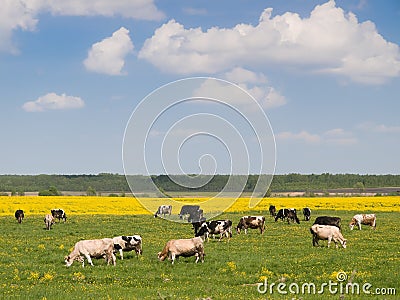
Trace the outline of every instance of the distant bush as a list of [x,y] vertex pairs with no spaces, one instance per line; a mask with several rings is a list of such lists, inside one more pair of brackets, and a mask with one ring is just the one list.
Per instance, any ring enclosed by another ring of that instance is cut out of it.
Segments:
[[62,195],[57,189],[56,187],[52,186],[47,190],[45,190],[39,191],[38,195],[41,196],[58,196]]

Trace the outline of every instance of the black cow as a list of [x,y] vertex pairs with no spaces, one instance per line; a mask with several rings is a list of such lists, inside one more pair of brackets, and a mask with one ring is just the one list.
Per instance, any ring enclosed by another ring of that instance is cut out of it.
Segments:
[[188,222],[192,222],[191,223],[200,221],[203,215],[203,210],[199,208],[201,207],[198,205],[183,205],[179,214],[179,218],[182,219],[184,219],[187,215],[188,217]]
[[309,221],[311,217],[311,209],[307,207],[305,208],[303,208],[302,212],[303,210],[304,219],[305,221]]
[[154,216],[155,218],[162,214],[165,217],[166,214],[171,215],[172,211],[172,206],[170,205],[163,205],[159,206],[157,211]]
[[337,217],[325,216],[320,216],[315,219],[314,224],[325,225],[330,225],[338,227],[340,230],[341,228],[341,218]]
[[215,220],[213,221],[208,221],[203,223],[195,236],[195,237],[204,236],[208,241],[210,233],[214,235],[217,234],[221,235],[219,241],[221,241],[224,235],[229,239],[232,235],[232,221],[230,220]]
[[285,209],[285,208],[279,210],[275,217],[275,222],[279,219],[281,219],[283,221],[286,219],[289,224],[291,222],[289,221],[295,222],[299,224],[300,222],[297,216],[297,212],[296,209],[293,208],[289,209]]
[[16,209],[15,216],[16,220],[17,218],[18,223],[22,223],[23,217],[24,219],[24,214],[23,210],[19,209],[17,211]]
[[270,216],[275,217],[276,215],[276,207],[274,205],[270,205],[269,210]]
[[54,219],[58,219],[60,223],[61,218],[65,223],[67,218],[66,214],[63,209],[52,209],[51,211],[51,215],[52,215]]

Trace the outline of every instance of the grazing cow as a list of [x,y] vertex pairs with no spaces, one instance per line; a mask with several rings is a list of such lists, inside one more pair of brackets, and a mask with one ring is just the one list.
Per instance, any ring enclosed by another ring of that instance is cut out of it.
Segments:
[[67,218],[66,214],[63,209],[53,209],[52,208],[51,213],[54,218],[54,219],[58,219],[60,223],[61,218],[65,222]]
[[163,205],[159,206],[157,211],[154,215],[155,218],[159,216],[157,215],[163,215],[165,218],[165,215],[171,215],[172,211],[172,206],[170,205]]
[[44,220],[45,225],[47,230],[50,230],[52,225],[56,222],[55,221],[54,217],[50,214],[46,214]]
[[307,207],[306,207],[302,209],[303,213],[304,219],[306,221],[309,221],[311,217],[311,209]]
[[275,222],[279,219],[281,219],[283,221],[286,219],[289,225],[290,221],[300,224],[300,222],[297,216],[297,212],[296,209],[293,208],[287,209],[284,208],[279,210],[275,217]]
[[287,221],[289,225],[290,221],[295,222],[298,224],[300,224],[300,222],[297,216],[296,210],[294,209],[289,209],[287,215]]
[[276,215],[276,207],[274,205],[270,205],[269,210],[270,216],[275,217]]
[[179,218],[182,219],[183,219],[187,216],[188,217],[187,221],[191,223],[198,222],[203,218],[203,210],[197,205],[183,205],[179,214]]
[[360,231],[361,229],[361,224],[365,225],[369,225],[372,226],[372,229],[376,229],[376,215],[374,214],[356,214],[358,215],[354,215],[349,225],[350,226],[350,230],[353,230],[354,226],[357,225],[359,229]]
[[105,239],[89,240],[82,240],[76,243],[72,251],[69,255],[65,257],[65,262],[67,267],[71,266],[75,259],[82,263],[82,267],[84,267],[84,258],[85,256],[89,264],[93,266],[92,259],[90,258],[100,258],[104,257],[106,260],[108,266],[111,262],[116,266],[116,258],[113,252],[114,250],[114,241],[110,238],[103,238]]
[[185,257],[196,256],[196,264],[200,258],[202,263],[204,260],[204,249],[203,240],[199,237],[189,239],[184,239],[172,240],[168,241],[162,251],[158,253],[158,259],[163,262],[168,256],[168,259],[172,260],[172,264],[174,264],[175,259],[181,256]]
[[337,217],[325,216],[320,216],[315,219],[314,224],[325,225],[329,225],[339,227],[337,228],[341,229],[341,218]]
[[329,249],[332,238],[336,246],[337,249],[338,247],[338,242],[343,246],[341,247],[346,248],[346,241],[347,241],[342,235],[338,227],[337,226],[327,225],[322,225],[314,224],[310,229],[310,231],[313,236],[313,246],[319,246],[318,241],[321,240],[328,240],[328,247]]
[[199,211],[191,212],[188,217],[188,222],[192,223],[196,222],[200,222],[201,220],[205,219],[203,215],[203,210],[201,209],[197,210]]
[[113,240],[114,246],[114,250],[117,251],[118,249],[120,256],[121,260],[123,260],[123,252],[126,252],[135,250],[137,256],[142,254],[142,239],[140,235],[135,235],[131,236],[122,236],[114,237]]
[[207,218],[202,217],[198,222],[194,222],[192,223],[192,227],[194,230],[194,234],[196,235],[202,224],[205,223],[206,219]]
[[17,218],[18,223],[20,223],[21,224],[24,217],[24,213],[23,210],[19,209],[17,211],[16,209],[15,216],[16,220]]
[[238,234],[240,234],[241,230],[244,229],[245,234],[247,234],[247,230],[248,228],[255,229],[259,228],[262,235],[264,233],[265,229],[265,217],[263,216],[245,216],[240,219],[240,220],[236,228]]
[[230,220],[215,220],[213,221],[208,221],[203,223],[195,236],[197,237],[204,236],[204,240],[205,239],[209,240],[209,236],[210,234],[214,235],[219,234],[220,236],[219,241],[221,241],[224,235],[229,239],[232,235],[232,221]]

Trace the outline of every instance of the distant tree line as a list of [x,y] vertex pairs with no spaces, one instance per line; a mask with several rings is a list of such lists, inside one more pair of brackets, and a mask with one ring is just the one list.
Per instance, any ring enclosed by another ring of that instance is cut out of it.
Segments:
[[[118,174],[101,173],[96,175],[0,175],[0,192],[11,192],[15,194],[23,195],[26,192],[44,192],[48,191],[51,193],[56,191],[73,191],[86,192],[92,195],[103,192],[130,192],[128,184],[124,175]],[[370,175],[348,174],[332,174],[328,173],[318,174],[302,174],[293,173],[284,175],[274,175],[269,191],[276,192],[303,191],[323,191],[331,189],[354,188],[361,190],[365,188],[394,187],[400,187],[400,175]],[[135,187],[140,191],[145,192],[149,182],[151,180],[165,192],[174,191],[197,191],[202,192],[207,191],[212,192],[219,191],[225,186],[229,179],[229,175],[216,175],[203,187],[195,189],[187,188],[180,186],[175,183],[166,175],[154,175],[150,178],[139,175],[133,175],[128,179],[135,182]],[[258,179],[258,175],[249,175],[244,188],[245,193],[253,191]],[[239,180],[241,175],[235,175],[231,180]]]

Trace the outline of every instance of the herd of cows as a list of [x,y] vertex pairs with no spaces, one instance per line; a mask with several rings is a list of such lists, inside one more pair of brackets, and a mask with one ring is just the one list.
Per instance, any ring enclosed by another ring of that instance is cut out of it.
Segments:
[[[210,235],[214,236],[219,236],[219,242],[225,237],[229,240],[232,236],[232,221],[228,219],[224,220],[215,220],[207,221],[203,214],[203,210],[197,205],[183,205],[179,214],[179,218],[186,220],[191,223],[194,230],[194,238],[170,240],[158,254],[158,260],[163,261],[167,258],[174,264],[175,260],[180,256],[185,257],[196,256],[196,263],[200,260],[204,263],[204,241],[209,240]],[[124,251],[135,251],[137,256],[142,254],[142,239],[140,235],[133,235],[131,236],[119,236],[112,238],[107,238],[91,240],[81,240],[76,243],[71,253],[65,257],[65,263],[68,268],[75,260],[79,262],[84,266],[84,257],[93,267],[92,258],[104,258],[107,263],[116,265],[116,254],[118,251],[122,260]],[[333,239],[337,249],[339,244],[346,249],[346,241],[341,232],[341,218],[329,216],[318,216],[310,228],[313,246],[319,246],[318,240],[328,240],[328,248]],[[259,229],[262,235],[265,230],[265,216],[242,216],[235,229],[239,235],[243,230],[246,235],[248,229]],[[283,221],[300,223],[296,209],[292,208],[288,209],[284,208],[277,210],[272,204],[269,208],[269,213],[276,223],[279,219]],[[368,225],[375,229],[376,227],[376,214],[355,214],[349,224],[351,231],[356,225],[361,231],[361,225]],[[52,209],[50,214],[46,214],[44,218],[45,228],[49,231],[56,220],[66,222],[67,217],[64,210],[60,209]],[[163,218],[172,214],[172,205],[161,205],[153,216],[156,217],[163,215]],[[302,209],[305,222],[311,220],[311,209],[306,207]],[[15,217],[20,224],[24,217],[24,211],[19,209],[15,213]]]

